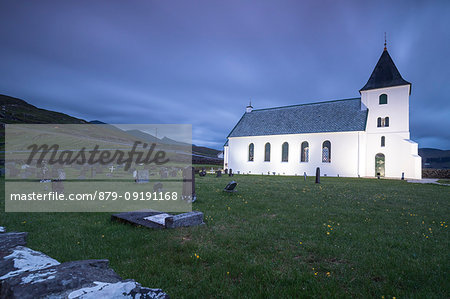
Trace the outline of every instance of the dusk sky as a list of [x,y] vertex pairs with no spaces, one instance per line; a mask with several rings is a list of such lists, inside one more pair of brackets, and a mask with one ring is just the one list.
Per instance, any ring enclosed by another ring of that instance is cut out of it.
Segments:
[[228,134],[243,114],[250,98],[255,109],[359,97],[359,91],[366,83],[383,50],[384,32],[387,32],[388,51],[404,79],[412,83],[410,102],[410,137],[422,147],[450,148],[450,1],[263,1],[152,1],[86,1],[0,0],[0,93],[22,99],[37,107],[61,112],[87,120],[99,120],[109,123],[144,123],[192,124],[194,144],[221,149]]

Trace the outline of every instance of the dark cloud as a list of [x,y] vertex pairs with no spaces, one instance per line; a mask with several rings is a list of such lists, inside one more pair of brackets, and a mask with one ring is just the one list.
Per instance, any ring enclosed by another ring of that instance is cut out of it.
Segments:
[[413,83],[410,108],[412,138],[422,147],[450,148],[450,137],[446,128],[450,127],[449,77],[450,21],[447,15],[450,8],[449,1],[205,1],[38,1],[4,1],[0,3],[0,93],[22,98],[39,107],[60,111],[89,120],[96,119],[112,123],[192,123],[194,143],[220,148],[229,132],[241,116],[250,97],[255,108],[270,107],[360,96],[358,90],[365,84],[382,51],[383,33],[388,31],[388,49],[404,78]]

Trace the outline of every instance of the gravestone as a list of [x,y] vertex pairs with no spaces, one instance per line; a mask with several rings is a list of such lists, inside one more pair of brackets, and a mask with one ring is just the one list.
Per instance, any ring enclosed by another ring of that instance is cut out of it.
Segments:
[[316,169],[316,176],[315,181],[316,185],[318,183],[320,183],[320,169],[318,166]]
[[12,178],[14,178],[18,176],[20,172],[20,170],[16,168],[14,166],[12,167],[8,167],[6,171],[7,175]]
[[65,169],[57,169],[57,171],[56,178],[53,179],[62,180],[66,180],[66,174],[64,170]]
[[231,168],[230,167],[229,171],[228,175],[229,173],[229,177],[232,177],[233,176],[233,172]]
[[40,169],[39,173],[39,177],[41,182],[49,182],[51,178],[50,173],[48,167],[44,164]]
[[63,194],[64,192],[64,186],[63,181],[56,180],[52,180],[52,191],[55,192],[59,194]]
[[240,174],[240,171],[238,169],[237,174]]
[[95,170],[97,174],[103,174],[103,167],[101,165],[97,164],[95,167]]
[[304,181],[306,181],[307,176],[305,171],[304,173]]
[[195,226],[203,224],[203,213],[198,211],[193,211],[191,212],[183,213],[178,215],[166,217],[165,220],[165,227],[168,228],[186,227],[191,226]]
[[31,177],[31,173],[28,171],[24,171],[26,172],[21,172],[20,174],[20,178],[23,179],[29,179],[27,178]]
[[110,172],[111,173],[115,172],[113,171],[117,169],[113,166],[115,165],[112,165],[108,168]]
[[276,172],[273,172],[273,175],[276,175]]
[[84,167],[80,169],[80,172],[78,178],[80,180],[84,180],[86,179],[86,175],[87,171]]
[[216,173],[216,177],[222,177],[222,173],[221,170],[217,170]]
[[202,177],[206,176],[206,173],[205,168],[201,168],[203,169],[199,172],[199,176]]
[[163,184],[159,182],[157,183],[155,183],[153,187],[153,192],[162,192],[163,190]]
[[404,172],[402,172],[401,180],[404,180]]
[[228,192],[235,192],[238,190],[235,190],[236,186],[237,186],[237,182],[233,181],[231,181],[231,182],[227,184],[227,185],[224,189],[223,191]]
[[136,178],[135,182],[138,183],[148,183],[149,181],[149,171],[147,170],[137,170]]
[[173,177],[177,177],[178,173],[178,169],[174,168],[176,169],[172,169],[170,172],[170,176]]
[[227,176],[228,173],[228,169],[225,169],[224,172]]
[[96,169],[93,167],[91,167],[90,170],[90,177],[93,178],[96,176]]
[[195,202],[197,198],[196,196],[195,183],[195,175],[194,168],[192,167],[186,167],[183,171],[182,176],[183,174],[183,182],[182,199],[188,201]]
[[62,169],[55,169],[55,167],[52,171],[52,191],[61,194],[65,193],[64,192],[64,184],[63,182],[66,178],[66,174],[64,170]]

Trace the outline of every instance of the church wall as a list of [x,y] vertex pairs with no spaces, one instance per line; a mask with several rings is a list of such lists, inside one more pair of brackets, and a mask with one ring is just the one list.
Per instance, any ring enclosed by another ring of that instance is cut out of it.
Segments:
[[[316,167],[320,167],[322,175],[333,176],[343,176],[354,177],[358,176],[358,155],[365,153],[365,150],[358,148],[358,137],[362,132],[334,132],[332,133],[298,134],[282,135],[259,136],[243,137],[235,137],[229,138],[228,148],[228,168],[232,168],[235,173],[265,174],[274,172],[281,175],[301,175],[305,172],[310,176],[315,175]],[[327,140],[331,141],[331,163],[322,163],[322,143]],[[306,140],[309,144],[309,162],[300,162],[301,143]],[[289,157],[288,162],[281,162],[282,152],[282,145],[285,141],[289,143]],[[271,157],[270,162],[264,162],[264,147],[268,141],[271,145]],[[254,143],[254,162],[248,161],[248,148],[250,143]]]
[[[361,92],[361,98],[362,102],[369,110],[367,122],[366,133],[404,132],[409,132],[409,94],[410,88],[408,84],[403,86],[400,86],[370,90]],[[378,117],[384,118],[389,116],[389,127],[377,127],[377,121]],[[387,104],[379,104],[379,96],[386,93],[388,97]]]
[[[421,179],[421,164],[417,165],[419,163],[416,161],[421,159],[417,154],[417,144],[409,139],[409,132],[403,133],[371,134],[367,134],[367,143],[366,176],[372,177],[376,177],[375,168],[375,157],[379,152],[385,156],[385,177],[390,178],[401,178],[403,172],[406,178]],[[381,137],[385,135],[385,146],[381,147]]]

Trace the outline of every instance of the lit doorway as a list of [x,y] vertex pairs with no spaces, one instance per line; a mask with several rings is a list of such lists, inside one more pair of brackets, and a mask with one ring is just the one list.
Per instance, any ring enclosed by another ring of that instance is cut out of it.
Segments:
[[375,173],[376,177],[381,176],[379,177],[384,177],[385,175],[385,158],[384,154],[380,153],[377,153],[375,157]]

